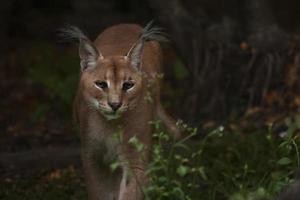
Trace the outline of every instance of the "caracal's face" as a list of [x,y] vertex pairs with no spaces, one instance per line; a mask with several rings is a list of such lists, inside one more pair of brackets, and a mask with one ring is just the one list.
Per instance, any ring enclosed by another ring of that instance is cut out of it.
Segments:
[[109,120],[118,118],[125,112],[130,109],[134,108],[137,101],[141,97],[142,78],[141,73],[130,65],[130,63],[126,57],[122,56],[116,56],[114,57],[99,59],[95,65],[96,66],[82,72],[81,79],[81,86],[84,92],[84,96],[90,108],[94,109],[100,112],[103,116]]

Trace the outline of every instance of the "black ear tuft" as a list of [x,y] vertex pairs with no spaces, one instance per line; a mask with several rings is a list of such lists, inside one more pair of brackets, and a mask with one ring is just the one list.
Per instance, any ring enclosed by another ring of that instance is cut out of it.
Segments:
[[81,39],[88,39],[84,33],[77,27],[76,26],[66,25],[65,27],[58,30],[58,36],[64,41],[70,42],[71,41],[80,42]]
[[144,40],[145,41],[149,41],[153,40],[161,42],[167,42],[169,41],[168,36],[166,33],[164,33],[162,28],[161,27],[153,26],[154,21],[152,20],[144,27],[140,36],[140,38]]
[[66,26],[66,27],[59,30],[59,36],[65,41],[75,41],[79,43],[79,54],[81,61],[81,67],[82,71],[91,67],[94,67],[97,60],[99,56],[102,57],[100,53],[90,40],[78,27],[74,26]]
[[130,58],[131,60],[131,64],[135,69],[140,70],[140,67],[141,63],[144,44],[147,41],[151,41],[155,40],[156,41],[165,42],[169,41],[167,38],[167,34],[164,33],[162,28],[154,26],[153,25],[153,21],[150,21],[143,29],[138,39],[133,45],[128,52],[126,56]]

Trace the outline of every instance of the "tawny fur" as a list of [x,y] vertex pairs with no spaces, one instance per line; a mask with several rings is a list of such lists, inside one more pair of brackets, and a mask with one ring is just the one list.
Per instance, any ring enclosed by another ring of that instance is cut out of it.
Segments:
[[[142,188],[146,183],[145,169],[148,163],[152,140],[152,127],[148,122],[160,119],[174,136],[178,138],[179,134],[173,119],[167,115],[160,103],[160,78],[162,59],[162,53],[158,41],[147,41],[160,38],[156,37],[141,38],[141,33],[146,30],[135,24],[120,24],[107,29],[100,34],[94,42],[90,42],[88,38],[78,29],[74,28],[69,32],[71,37],[80,39],[80,53],[82,69],[76,97],[74,103],[74,113],[79,125],[82,144],[82,154],[83,166],[90,200],[143,200]],[[123,103],[119,110],[121,116],[109,120],[109,116],[116,116],[113,114],[105,114],[110,109],[107,104],[112,101]],[[132,137],[136,137],[144,146],[143,152],[139,152],[133,145],[128,142]],[[135,82],[134,88],[125,92],[122,89],[122,83],[130,78]],[[106,80],[109,88],[101,90],[94,85],[96,80]],[[116,161],[120,163],[120,167],[113,172],[110,168],[110,164]],[[159,35],[161,29],[152,29],[152,33],[148,32],[148,36]]]

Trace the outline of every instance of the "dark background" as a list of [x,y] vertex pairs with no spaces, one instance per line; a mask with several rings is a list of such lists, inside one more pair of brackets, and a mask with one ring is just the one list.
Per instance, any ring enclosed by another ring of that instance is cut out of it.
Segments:
[[[245,128],[249,123],[258,129],[267,123],[280,121],[284,117],[300,111],[300,84],[299,80],[300,68],[299,39],[300,35],[300,2],[296,0],[281,1],[277,0],[191,0],[187,1],[179,0],[170,1],[156,0],[143,1],[135,0],[64,0],[43,1],[39,0],[12,0],[10,1],[1,1],[0,14],[0,94],[1,98],[0,127],[0,176],[7,177],[22,169],[32,168],[32,163],[39,159],[36,149],[50,159],[36,162],[37,166],[53,164],[52,160],[60,160],[53,165],[61,165],[70,161],[64,157],[78,160],[78,136],[74,132],[71,116],[72,101],[76,88],[79,64],[76,45],[63,43],[57,35],[57,30],[68,24],[79,26],[92,40],[105,28],[118,23],[137,23],[143,26],[152,19],[170,35],[171,43],[163,44],[165,59],[165,80],[163,94],[164,104],[171,113],[192,125],[202,129],[237,120],[244,121],[239,125]],[[57,159],[56,154],[61,151],[62,159]],[[28,158],[22,156],[22,152],[27,153]],[[66,150],[66,146],[72,148]]]
[[[55,52],[62,48],[57,37],[57,30],[67,24],[78,25],[93,39],[106,27],[119,23],[137,23],[143,25],[153,19],[170,35],[171,41],[167,55],[166,73],[167,79],[173,79],[172,85],[182,91],[184,98],[175,98],[178,105],[187,105],[176,114],[198,124],[196,113],[219,119],[227,117],[237,104],[241,104],[242,108],[260,104],[263,97],[273,84],[282,84],[278,80],[282,74],[283,67],[291,58],[287,58],[288,51],[294,51],[299,35],[299,4],[296,0],[280,1],[261,1],[239,0],[192,1],[184,2],[179,0],[173,1],[139,1],[135,0],[125,1],[119,0],[107,1],[103,0],[47,1],[30,0],[22,1],[2,1],[0,18],[1,28],[0,32],[2,77],[3,82],[11,76],[20,76],[28,69],[19,57],[27,53],[26,49],[30,48],[37,43],[48,43],[53,45]],[[189,74],[190,78],[183,76],[187,81],[174,80],[174,74],[170,73],[173,69],[168,68],[171,62],[177,63],[177,73]],[[271,54],[270,69],[266,68],[265,58],[259,58],[255,60],[253,66],[247,67],[251,60],[254,51],[259,52],[257,57],[264,57]],[[183,66],[188,72],[179,71]],[[276,54],[281,54],[277,60]],[[220,114],[215,114],[216,110]],[[257,78],[253,76],[262,76]]]

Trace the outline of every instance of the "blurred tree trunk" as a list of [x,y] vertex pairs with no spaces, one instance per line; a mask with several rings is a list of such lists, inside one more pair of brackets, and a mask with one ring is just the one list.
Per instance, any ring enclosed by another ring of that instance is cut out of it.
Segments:
[[199,92],[196,87],[197,87],[198,78],[201,53],[202,49],[200,47],[202,40],[203,26],[205,22],[205,15],[200,8],[197,13],[192,13],[196,16],[192,16],[186,8],[185,8],[180,0],[165,1],[157,0],[152,0],[148,3],[159,13],[159,19],[168,29],[176,49],[182,59],[192,73],[193,74],[192,79],[188,84],[193,84],[190,87],[190,91],[187,102],[188,100],[190,107],[188,109],[190,114],[184,113],[190,117],[195,115],[196,111],[198,110],[198,106],[197,102],[199,97]]
[[242,1],[243,5],[243,9],[245,13],[248,24],[246,28],[248,28],[250,32],[256,32],[257,29],[261,29],[275,22],[274,21],[274,20],[270,10],[270,6],[268,2],[270,2],[267,0],[246,0]]
[[[284,63],[287,57],[288,44],[290,39],[288,34],[279,28],[279,27],[275,21],[270,8],[270,1],[266,0],[244,0],[242,10],[244,10],[246,21],[246,39],[252,49],[251,53],[252,53],[249,63],[245,66],[245,70],[243,70],[243,75],[245,78],[242,83],[242,89],[247,90],[241,92],[246,92],[249,97],[248,106],[252,106],[258,103],[261,103],[263,98],[272,85],[276,84],[280,78]],[[252,73],[252,77],[248,76]]]
[[[201,8],[201,1],[189,1],[189,7],[181,0],[166,1],[156,0],[148,0],[151,7],[158,13],[159,19],[168,29],[176,49],[177,49],[181,58],[191,72],[191,76],[186,91],[186,95],[184,113],[191,121],[196,118],[199,113],[216,118],[220,118],[224,117],[229,113],[233,106],[237,107],[241,100],[248,101],[248,106],[252,106],[260,103],[263,96],[277,78],[280,73],[285,56],[283,53],[287,48],[289,35],[280,29],[274,20],[268,0],[247,0],[235,2],[235,6],[240,6],[242,16],[237,17],[245,19],[242,20],[225,16],[218,22],[209,20],[209,18]],[[240,45],[244,42],[244,46]]]
[[184,103],[185,107],[184,115],[188,117],[190,121],[193,121],[198,113],[212,113],[217,111],[219,116],[226,110],[225,93],[223,91],[230,85],[222,83],[227,78],[222,75],[225,69],[222,62],[227,49],[233,44],[232,41],[234,37],[238,38],[234,32],[236,23],[230,17],[225,17],[218,23],[212,23],[197,1],[192,2],[190,8],[195,8],[190,11],[180,0],[168,1],[152,0],[148,2],[154,9],[158,13],[160,21],[168,28],[174,44],[181,58],[192,74],[188,84],[188,92],[185,96],[187,97]]

